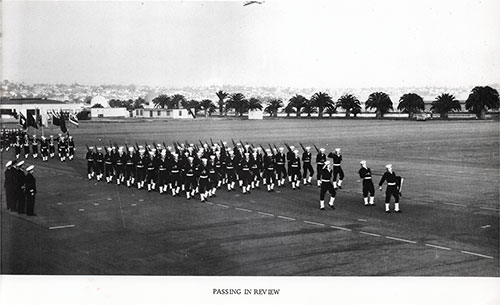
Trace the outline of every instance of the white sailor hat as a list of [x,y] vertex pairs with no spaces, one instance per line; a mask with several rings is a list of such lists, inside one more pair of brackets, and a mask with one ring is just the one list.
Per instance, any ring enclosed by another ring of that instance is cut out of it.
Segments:
[[261,151],[263,149],[260,147],[255,148],[259,151]]
[[8,167],[12,165],[12,161],[8,161],[5,166]]
[[294,150],[294,153],[297,154],[299,153],[299,150]]
[[361,160],[363,161],[360,161],[361,166],[362,165],[366,165],[367,161],[365,160]]
[[21,167],[25,162],[24,160],[21,161],[16,164],[17,167]]
[[310,146],[306,146],[305,149],[309,151],[311,148]]
[[90,145],[89,150],[93,150],[95,148],[91,146]]
[[340,148],[336,148],[335,150],[336,152],[340,152],[342,150]]
[[108,151],[112,151],[112,147],[108,147]]
[[162,146],[159,142],[157,145],[157,147],[161,147]]
[[251,146],[249,144],[245,144],[244,146],[245,148],[249,148]]
[[210,155],[211,160],[212,159],[215,159],[217,157],[214,155]]
[[324,163],[325,166],[330,164],[332,162],[330,160],[326,160]]
[[134,151],[134,147],[130,147],[129,146],[128,151],[133,152]]
[[241,146],[241,143],[239,142],[236,143],[237,146]]
[[392,164],[387,164],[385,167],[388,169],[392,169]]
[[322,152],[326,151],[325,150],[325,148],[320,148],[319,150]]
[[279,147],[279,150],[282,151],[285,149],[283,147]]
[[31,170],[32,172],[35,167],[36,166],[32,165],[28,167],[27,166],[26,171],[30,172]]
[[178,156],[178,154],[174,152],[173,154],[172,152],[172,156],[175,158],[179,157]]
[[290,149],[293,150],[294,150],[295,146],[290,146]]
[[243,155],[247,156],[251,155],[247,152]]
[[228,142],[224,141],[221,143],[225,146],[227,143]]
[[207,162],[209,160],[206,158],[201,158],[202,163],[203,162]]
[[265,149],[266,152],[271,152],[271,149]]
[[189,156],[188,159],[189,160],[191,161],[195,159],[191,156]]

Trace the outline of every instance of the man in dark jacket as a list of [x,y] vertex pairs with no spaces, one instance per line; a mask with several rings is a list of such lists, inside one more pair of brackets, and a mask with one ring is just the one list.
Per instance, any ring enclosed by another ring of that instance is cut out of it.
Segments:
[[16,166],[17,168],[16,175],[15,194],[16,200],[16,209],[18,213],[23,214],[26,212],[25,209],[25,196],[24,192],[25,184],[25,176],[24,172],[22,168],[24,164],[24,161],[19,161]]
[[32,165],[27,168],[27,174],[25,178],[25,184],[26,206],[26,214],[29,216],[37,216],[34,212],[35,201],[36,187],[36,181],[33,175],[34,166]]
[[6,198],[7,208],[9,210],[15,211],[16,209],[15,192],[15,185],[16,177],[17,173],[15,168],[13,168],[12,163],[12,161],[8,161],[6,165],[5,175],[5,179],[4,182]]

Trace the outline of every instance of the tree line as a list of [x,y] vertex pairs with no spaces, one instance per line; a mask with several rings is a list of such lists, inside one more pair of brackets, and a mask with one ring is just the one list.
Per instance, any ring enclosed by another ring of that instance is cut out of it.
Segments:
[[[253,110],[262,110],[275,118],[281,110],[289,116],[294,112],[298,118],[304,113],[309,117],[316,112],[320,118],[326,114],[331,116],[336,113],[338,109],[344,109],[346,117],[356,117],[362,110],[361,102],[354,94],[344,94],[335,102],[328,93],[322,92],[315,93],[309,98],[297,94],[290,98],[285,105],[283,99],[275,98],[262,99],[257,97],[246,98],[242,93],[228,93],[220,90],[215,93],[217,99],[215,103],[209,99],[198,101],[193,99],[189,100],[180,94],[169,95],[161,94],[152,100],[155,108],[177,109],[181,108],[193,109],[196,114],[200,112],[208,116],[218,111],[220,116],[227,116],[229,112],[234,110],[234,115],[242,117],[244,113]],[[480,119],[484,119],[487,109],[499,109],[499,94],[497,90],[488,86],[477,86],[472,89],[465,103],[466,110],[474,114]],[[375,111],[376,117],[381,118],[395,108],[388,93],[378,91],[371,93],[365,103],[365,110]],[[441,118],[448,118],[448,113],[462,110],[460,103],[451,93],[442,93],[432,102],[430,110],[435,113],[439,113]],[[415,93],[406,93],[400,97],[397,109],[403,113],[408,113],[410,118],[426,109],[423,98]],[[110,100],[110,107],[125,107],[129,110],[139,108],[143,100],[128,101]]]

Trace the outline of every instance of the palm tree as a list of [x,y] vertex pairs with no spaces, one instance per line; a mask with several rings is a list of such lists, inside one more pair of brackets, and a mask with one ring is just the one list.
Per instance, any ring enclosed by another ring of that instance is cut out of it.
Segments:
[[333,114],[337,113],[337,111],[335,106],[332,102],[332,104],[328,106],[327,107],[325,111],[325,113],[329,114],[329,115],[331,118]]
[[448,117],[448,113],[451,111],[459,111],[461,110],[461,106],[459,101],[452,95],[447,93],[440,94],[442,95],[437,96],[435,101],[433,101],[430,110],[439,113],[441,118],[443,119],[447,119]]
[[499,100],[499,94],[497,90],[492,88],[488,86],[480,87],[482,86],[477,86],[472,89],[470,94],[465,103],[465,108],[470,112],[475,113],[478,119],[485,119],[486,109],[498,109],[500,101]]
[[279,108],[283,107],[283,103],[281,99],[279,99],[273,98],[268,101],[267,106],[265,109],[265,111],[269,113],[272,117],[277,117],[277,115]]
[[422,111],[425,109],[425,105],[423,99],[418,94],[412,93],[408,93],[401,96],[399,102],[397,109],[403,112],[404,113],[408,113],[410,119],[413,118],[414,113]]
[[389,109],[393,110],[393,104],[390,98],[386,93],[382,92],[373,92],[375,93],[370,94],[366,103],[365,109],[371,108],[370,109],[376,108],[376,118],[380,118],[384,116],[383,115],[389,111]]
[[316,109],[312,102],[311,101],[307,101],[303,107],[302,109],[302,113],[306,113],[307,115],[307,117],[311,117],[312,112],[313,113],[316,113]]
[[286,106],[294,107],[296,110],[296,116],[299,117],[300,117],[301,111],[301,109],[305,106],[308,101],[304,96],[297,94],[296,95],[291,98],[290,97],[289,104]]
[[226,105],[226,110],[229,109],[235,109],[235,116],[239,116],[241,117],[245,111],[246,111],[248,102],[245,97],[242,93],[235,93],[231,95],[230,95],[228,101]]
[[190,101],[185,100],[181,102],[181,106],[186,109],[193,109],[194,111],[195,116],[199,110],[201,110],[200,102],[196,100],[188,100]]
[[248,102],[247,106],[248,110],[261,110],[263,109],[262,102],[257,98],[252,97],[252,98],[249,99]]
[[215,106],[212,101],[208,99],[205,99],[201,101],[200,104],[201,109],[204,111],[204,116],[207,117],[208,117],[208,115],[210,112],[211,114],[210,109],[215,109]]
[[152,100],[153,103],[155,108],[168,108],[169,104],[169,103],[171,100],[171,99],[168,95],[164,94],[161,94]]
[[312,105],[318,108],[318,117],[322,118],[324,109],[333,104],[332,98],[326,93],[322,92],[319,92],[314,94],[311,98]]
[[218,103],[219,109],[219,115],[223,115],[223,111],[227,117],[227,110],[225,106],[226,106],[225,99],[229,94],[228,93],[223,91],[224,90],[219,90],[216,94],[219,99]]
[[289,102],[285,108],[284,109],[284,110],[287,115],[288,118],[292,112],[293,113],[297,111],[294,109],[293,102]]
[[337,100],[336,107],[340,107],[346,110],[346,117],[350,117],[350,114],[353,113],[355,117],[357,114],[361,112],[361,105],[357,97],[351,94],[344,94]]
[[183,102],[185,103],[186,99],[183,95],[179,94],[176,94],[171,97],[171,103],[172,107],[170,108],[179,109]]

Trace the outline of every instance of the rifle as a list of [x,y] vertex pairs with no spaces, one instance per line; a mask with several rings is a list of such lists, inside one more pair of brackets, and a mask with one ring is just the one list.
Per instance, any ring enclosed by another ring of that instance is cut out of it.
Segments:
[[114,142],[114,145],[117,149],[118,147],[118,146],[116,142]]
[[273,149],[272,146],[270,146],[272,145],[268,143],[269,147],[272,153]]
[[274,147],[277,151],[278,149],[274,143],[273,144]]
[[135,142],[135,146],[137,151],[139,151],[139,147],[137,143],[138,142]]
[[127,143],[125,143],[126,152],[128,153],[129,148],[128,147]]
[[213,148],[214,145],[214,141],[213,143],[212,138],[210,138],[211,145]]
[[265,151],[264,147],[260,144],[259,145],[263,151],[264,153]]
[[286,143],[284,143],[288,150],[288,151],[292,151],[291,150],[290,146]]
[[304,152],[306,151],[306,150],[302,143],[299,142],[300,145]]
[[402,176],[401,179],[399,190],[399,194],[402,198],[402,190],[404,179]]
[[316,145],[314,144],[313,144],[318,154],[320,152]]
[[232,139],[231,138],[233,145],[233,147],[236,147],[237,146],[234,140]]
[[90,151],[89,147],[86,143],[86,147],[88,151]]
[[164,141],[163,140],[163,144],[162,142],[164,149],[167,149],[167,147]]
[[201,146],[199,147],[203,147],[203,144],[201,140],[199,138],[199,142]]

